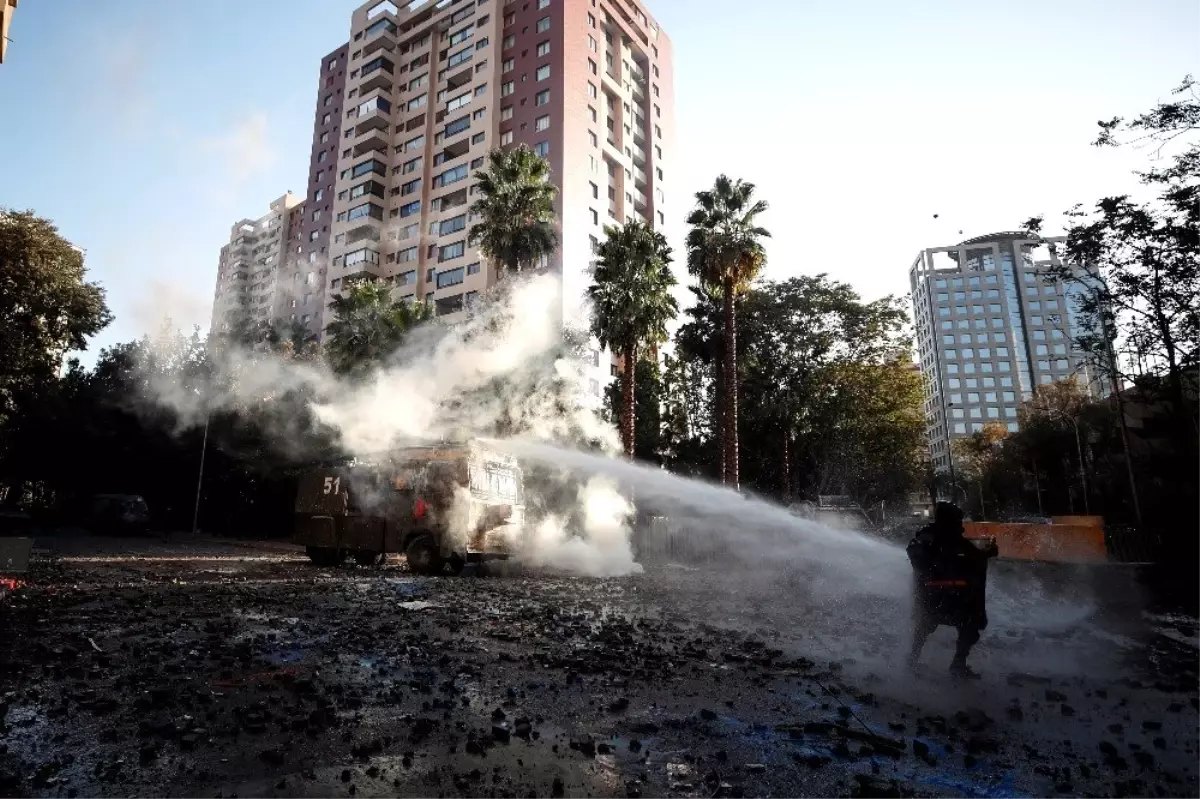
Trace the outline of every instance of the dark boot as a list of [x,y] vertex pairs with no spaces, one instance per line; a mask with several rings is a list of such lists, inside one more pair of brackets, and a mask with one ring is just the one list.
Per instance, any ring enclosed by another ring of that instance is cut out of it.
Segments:
[[966,659],[975,643],[980,639],[980,631],[973,627],[959,627],[954,658],[950,667],[950,673],[953,677],[961,679],[979,679],[981,675],[968,667],[966,663]]
[[907,667],[909,671],[914,672],[918,670],[920,657],[924,644],[935,628],[923,620],[919,620],[914,626],[911,649],[907,661]]

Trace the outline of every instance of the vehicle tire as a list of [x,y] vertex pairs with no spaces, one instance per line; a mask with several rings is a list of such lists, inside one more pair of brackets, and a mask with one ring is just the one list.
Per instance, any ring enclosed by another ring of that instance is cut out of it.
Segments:
[[439,574],[442,570],[444,563],[432,537],[427,535],[419,535],[410,539],[406,546],[405,551],[410,571],[416,574],[429,575]]
[[456,553],[450,556],[446,561],[450,573],[457,576],[461,574],[467,564],[466,558]]
[[320,566],[337,566],[344,562],[347,554],[346,550],[324,547],[307,546],[306,553],[313,563]]
[[356,563],[362,566],[378,566],[383,562],[385,553],[368,550],[355,550],[354,557]]

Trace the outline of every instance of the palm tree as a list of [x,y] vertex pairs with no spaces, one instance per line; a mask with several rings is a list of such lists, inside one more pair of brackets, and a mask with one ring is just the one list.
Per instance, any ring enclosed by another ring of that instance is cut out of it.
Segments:
[[677,283],[670,269],[671,250],[663,235],[653,230],[648,223],[628,219],[622,226],[605,226],[605,238],[596,251],[598,259],[593,270],[593,283],[587,290],[593,306],[591,332],[603,346],[619,353],[622,359],[620,428],[627,456],[633,459],[635,447],[635,370],[640,347],[654,347],[667,340],[667,323],[677,315],[678,307],[670,289]]
[[756,224],[756,217],[768,209],[766,201],[753,199],[755,185],[720,174],[712,189],[696,193],[697,205],[686,220],[691,227],[686,239],[688,271],[704,284],[720,290],[723,304],[724,330],[724,361],[722,370],[724,406],[721,436],[723,482],[736,488],[738,484],[738,397],[736,339],[736,297],[747,290],[765,264],[766,256],[760,240],[770,236],[769,232]]
[[330,305],[335,319],[326,328],[327,337],[325,348],[327,359],[336,374],[362,373],[394,352],[402,344],[410,329],[433,317],[433,310],[428,303],[392,298],[392,290],[387,284],[366,280],[353,282],[346,292],[334,298]]
[[558,246],[554,205],[557,188],[550,181],[550,166],[547,160],[535,154],[528,146],[522,144],[509,150],[494,149],[489,155],[487,168],[474,173],[480,196],[470,207],[470,213],[479,219],[469,230],[469,242],[478,248],[482,255],[495,264],[499,275],[514,273],[551,255]]

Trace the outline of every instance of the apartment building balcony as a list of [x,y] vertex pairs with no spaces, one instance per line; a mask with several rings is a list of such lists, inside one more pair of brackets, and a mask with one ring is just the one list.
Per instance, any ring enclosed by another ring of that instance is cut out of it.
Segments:
[[392,104],[386,97],[375,96],[357,105],[354,121],[356,133],[361,133],[371,129],[386,129],[390,127],[391,121]]
[[346,218],[345,241],[351,243],[364,239],[380,241],[383,222],[383,208],[375,203],[367,203],[350,210],[355,214]]
[[644,191],[647,184],[647,177],[645,171],[641,168],[635,165],[632,170],[635,186]]
[[644,167],[646,163],[646,157],[643,149],[635,143],[630,149],[631,156],[634,162],[635,166]]
[[366,268],[370,266],[377,266],[380,262],[380,253],[377,247],[369,246],[364,245],[355,249],[347,251],[343,256],[341,265],[345,268],[350,269],[355,267]]
[[645,99],[645,85],[644,80],[635,80],[628,81],[627,86],[630,91],[634,99],[639,101]]
[[377,21],[366,28],[364,32],[362,51],[364,56],[377,51],[385,50],[389,52],[395,49],[397,45],[396,38],[398,27],[392,20],[385,18]]
[[456,159],[468,155],[470,148],[470,143],[469,139],[460,139],[451,144],[446,146],[439,152],[435,154],[433,161],[434,166],[440,166]]
[[639,191],[628,192],[632,195],[634,207],[639,213],[644,214],[646,213],[648,204],[646,195]]
[[361,94],[376,88],[386,88],[390,91],[392,85],[394,69],[393,63],[382,55],[362,66],[360,73],[361,82],[358,87]]
[[377,265],[361,264],[356,267],[353,267],[343,274],[340,285],[344,288],[355,282],[362,280],[373,281],[381,279],[383,277]]
[[386,154],[390,144],[388,129],[384,128],[373,128],[365,130],[356,129],[356,134],[352,151],[354,157],[359,157],[374,151],[378,151]]

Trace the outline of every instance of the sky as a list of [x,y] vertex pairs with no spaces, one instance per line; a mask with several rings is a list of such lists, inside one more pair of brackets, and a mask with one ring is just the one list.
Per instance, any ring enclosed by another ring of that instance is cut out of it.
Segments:
[[[908,292],[908,269],[920,249],[1014,227],[1033,214],[1046,214],[1048,234],[1061,231],[1061,211],[1104,196],[1139,191],[1131,170],[1146,165],[1147,151],[1092,148],[1097,120],[1145,111],[1191,73],[1200,74],[1200,4],[1192,0],[1012,0],[996,3],[935,0],[643,0],[674,43],[677,124],[673,162],[666,166],[666,235],[675,248],[682,282],[684,220],[696,193],[721,173],[752,182],[771,208],[761,221],[771,232],[765,278],[824,273],[853,285],[867,299]],[[31,0],[17,6],[0,80],[1,207],[31,209],[55,222],[64,236],[85,250],[89,277],[104,284],[116,321],[91,342],[85,363],[104,347],[160,328],[167,317],[179,328],[208,324],[219,251],[235,220],[259,217],[283,191],[304,193],[320,59],[348,38],[350,13],[360,0],[210,0],[204,3],[142,0]]]

